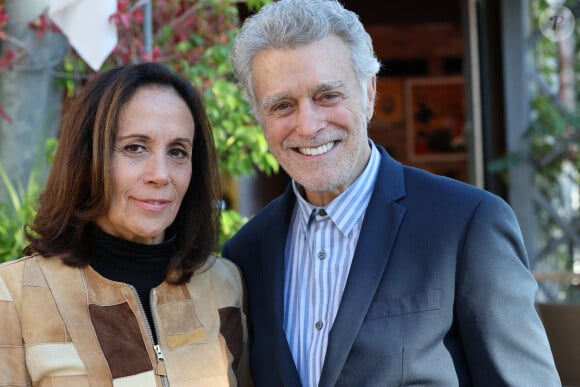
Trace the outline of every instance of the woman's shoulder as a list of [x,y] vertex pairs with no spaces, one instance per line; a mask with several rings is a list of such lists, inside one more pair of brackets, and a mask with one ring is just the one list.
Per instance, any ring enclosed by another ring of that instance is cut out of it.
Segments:
[[202,275],[210,277],[214,279],[239,279],[240,275],[240,270],[236,264],[226,258],[220,257],[214,255],[210,255],[203,266],[197,270],[193,277]]
[[73,271],[78,270],[78,268],[66,265],[63,262],[58,256],[46,257],[38,254],[34,254],[29,256],[25,256],[18,259],[0,263],[0,279],[3,279],[5,283],[10,282],[13,284],[40,284],[43,286],[47,286],[44,279],[46,274],[55,272],[62,273],[66,276]]
[[211,288],[212,293],[218,296],[230,297],[235,294],[237,298],[241,298],[243,294],[243,287],[241,273],[238,267],[232,262],[222,257],[211,255],[203,266],[194,274],[189,282],[188,286],[192,287],[207,286]]
[[0,300],[9,301],[14,301],[14,297],[18,297],[20,293],[20,289],[24,283],[26,283],[28,275],[26,273],[34,270],[37,265],[38,256],[32,255],[5,262],[0,264]]
[[33,264],[33,265],[37,264],[37,260],[39,259],[39,255],[31,255],[29,256],[25,256],[18,259],[8,261],[0,263],[0,275],[15,271],[21,271],[24,266],[28,264]]

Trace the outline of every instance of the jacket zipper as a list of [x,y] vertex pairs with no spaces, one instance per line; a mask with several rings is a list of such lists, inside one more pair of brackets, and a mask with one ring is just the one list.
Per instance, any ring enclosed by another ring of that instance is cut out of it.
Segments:
[[[153,347],[156,357],[157,363],[154,370],[155,374],[159,376],[163,387],[170,387],[169,382],[166,373],[165,365],[164,361],[165,361],[160,345],[156,344],[153,336],[151,327],[148,320],[142,304],[136,290],[133,286],[129,285],[133,294],[135,300],[136,300],[142,319],[144,322],[149,340]],[[155,312],[152,307],[152,314],[153,318],[154,328],[158,338],[159,336],[159,332],[157,328],[157,324],[156,319]],[[155,289],[152,289],[150,296],[150,305],[154,305],[153,302],[153,296]]]
[[[169,382],[165,366],[165,359],[162,352],[160,344],[153,343],[153,347],[155,351],[157,361],[156,370],[155,369],[156,374],[160,376],[163,387],[169,387]],[[155,295],[156,290],[152,289],[149,296],[150,298],[151,313],[153,322],[153,328],[158,338],[160,337],[160,333],[158,327],[156,312],[154,307]],[[151,339],[152,343],[153,341],[152,337]]]
[[166,376],[165,361],[160,345],[157,344],[153,346],[156,356],[157,359],[157,363],[155,373],[161,377],[163,383],[163,378],[167,378]]

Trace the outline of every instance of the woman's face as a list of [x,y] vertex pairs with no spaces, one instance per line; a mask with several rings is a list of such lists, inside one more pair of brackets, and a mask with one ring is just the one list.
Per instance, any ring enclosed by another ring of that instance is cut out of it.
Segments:
[[163,241],[165,231],[174,221],[190,182],[192,171],[191,159],[194,134],[194,120],[188,106],[172,88],[160,86],[147,86],[139,89],[120,112],[118,131],[112,157],[112,201],[107,213],[99,217],[96,222],[102,230],[112,235],[135,242],[147,244],[156,244]]

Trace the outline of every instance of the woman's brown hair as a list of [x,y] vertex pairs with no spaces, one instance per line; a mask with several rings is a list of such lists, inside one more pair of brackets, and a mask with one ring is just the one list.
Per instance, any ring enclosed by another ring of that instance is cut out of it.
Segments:
[[145,86],[158,85],[173,88],[187,104],[194,119],[195,130],[192,154],[192,177],[180,209],[172,226],[175,231],[176,247],[168,268],[168,279],[176,283],[185,283],[217,247],[220,210],[219,206],[220,194],[217,160],[211,127],[200,94],[190,82],[158,63],[145,63],[118,67],[101,74],[87,83],[75,100],[63,122],[59,139],[59,144],[45,188],[39,199],[39,206],[35,219],[27,226],[26,235],[30,245],[24,250],[26,254],[38,253],[46,257],[60,256],[67,265],[84,266],[90,264],[94,219],[108,210],[111,200],[111,159],[121,111],[138,89]]

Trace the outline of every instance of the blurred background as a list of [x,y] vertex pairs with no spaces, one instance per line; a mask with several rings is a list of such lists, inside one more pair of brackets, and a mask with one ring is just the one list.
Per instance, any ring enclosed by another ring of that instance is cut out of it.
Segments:
[[[580,377],[572,365],[580,363],[580,341],[576,327],[580,325],[580,179],[578,154],[580,115],[578,88],[580,80],[579,31],[580,1],[516,0],[363,1],[343,0],[346,7],[358,13],[373,40],[382,67],[378,82],[378,101],[368,134],[402,162],[481,187],[504,197],[514,209],[521,225],[532,268],[539,284],[538,304],[553,344],[568,352],[556,356],[558,365],[569,384],[580,383]],[[0,0],[0,262],[20,257],[24,243],[22,226],[34,216],[35,204],[58,143],[59,126],[68,106],[87,80],[99,72],[119,64],[153,60],[167,64],[201,89],[213,124],[224,190],[221,243],[266,203],[280,193],[289,179],[268,151],[265,140],[231,74],[228,50],[241,22],[270,0],[99,0]]]

